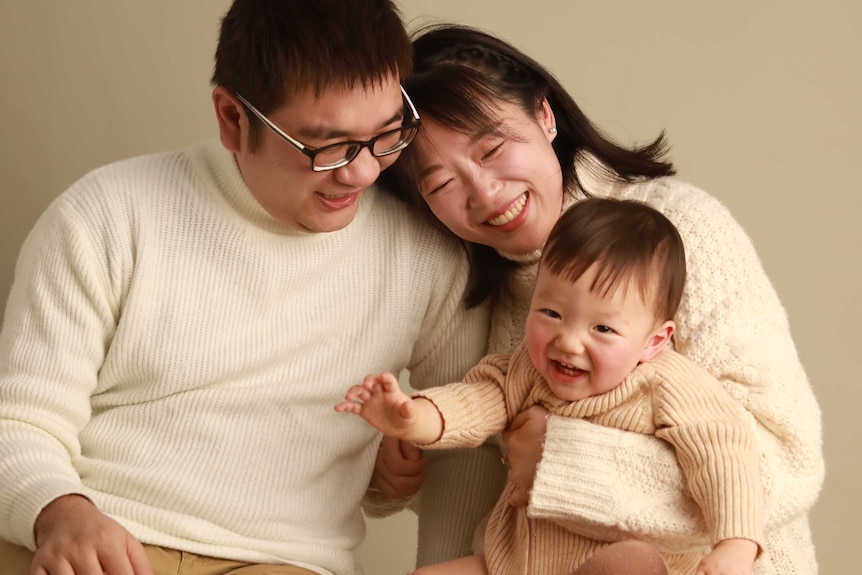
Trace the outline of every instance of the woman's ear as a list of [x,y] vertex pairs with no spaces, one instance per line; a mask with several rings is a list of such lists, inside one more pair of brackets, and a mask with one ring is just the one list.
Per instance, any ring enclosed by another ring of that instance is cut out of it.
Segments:
[[232,92],[223,86],[216,86],[211,93],[219,128],[219,133],[222,144],[227,150],[236,153],[241,151],[244,138],[247,138],[244,127],[247,129],[248,123],[243,121],[245,117],[245,111],[242,105]]
[[675,330],[675,323],[671,320],[667,320],[651,333],[646,342],[639,360],[641,362],[645,362],[650,360],[657,356],[664,348]]
[[554,113],[547,99],[548,98],[543,98],[542,106],[538,113],[538,120],[541,127],[549,142],[551,142],[555,139],[557,132],[556,122]]

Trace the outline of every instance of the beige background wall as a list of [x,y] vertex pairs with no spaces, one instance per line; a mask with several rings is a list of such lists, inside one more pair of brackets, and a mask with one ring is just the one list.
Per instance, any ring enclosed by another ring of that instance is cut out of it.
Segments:
[[[681,176],[700,185],[724,201],[748,230],[788,310],[796,341],[823,409],[828,480],[812,519],[823,574],[857,571],[854,561],[861,503],[862,455],[858,441],[862,389],[852,365],[859,354],[862,313],[862,202],[858,171],[862,156],[862,84],[860,73],[862,7],[854,0],[728,1],[710,4],[682,0],[582,2],[571,0],[399,0],[411,28],[434,17],[480,26],[513,41],[554,70],[591,117],[622,142],[644,142],[666,128]],[[38,215],[55,196],[87,170],[130,155],[179,147],[216,134],[208,85],[218,21],[229,0],[27,0],[0,0],[0,299],[6,299],[19,246]],[[360,552],[369,574],[401,574],[410,569],[415,541],[413,517],[406,514],[369,524],[369,539]]]

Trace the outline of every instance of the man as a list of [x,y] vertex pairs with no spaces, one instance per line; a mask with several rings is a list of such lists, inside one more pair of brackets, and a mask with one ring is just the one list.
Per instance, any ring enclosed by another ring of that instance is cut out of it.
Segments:
[[409,370],[416,387],[458,379],[483,355],[488,318],[482,310],[466,312],[460,300],[467,279],[462,252],[393,199],[368,187],[414,137],[419,119],[399,80],[410,71],[411,45],[391,0],[287,2],[280,0],[235,0],[223,21],[216,56],[213,97],[221,143],[206,142],[184,151],[136,158],[98,169],[74,184],[42,216],[22,248],[0,338],[0,562],[4,574],[80,574],[360,574],[352,553],[365,532],[359,504],[369,484],[379,438],[360,422],[331,411],[344,389],[370,372]]

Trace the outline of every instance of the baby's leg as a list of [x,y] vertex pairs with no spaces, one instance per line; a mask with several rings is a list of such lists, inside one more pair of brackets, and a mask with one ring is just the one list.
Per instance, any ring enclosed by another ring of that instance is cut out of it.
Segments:
[[480,554],[465,557],[441,563],[424,566],[416,570],[412,575],[488,575],[488,572],[484,555]]
[[663,559],[654,547],[644,542],[631,540],[611,544],[602,548],[595,553],[570,575],[668,575],[666,564]]

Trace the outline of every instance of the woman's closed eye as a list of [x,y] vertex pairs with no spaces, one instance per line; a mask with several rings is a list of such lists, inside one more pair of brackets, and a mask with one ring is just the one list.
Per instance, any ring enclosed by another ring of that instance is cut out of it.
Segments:
[[493,159],[501,153],[504,147],[505,140],[501,140],[495,144],[482,155],[482,160],[487,161]]
[[421,185],[421,191],[423,196],[426,197],[430,196],[438,192],[443,189],[454,180],[451,178],[438,183],[432,184],[430,186],[426,185]]

